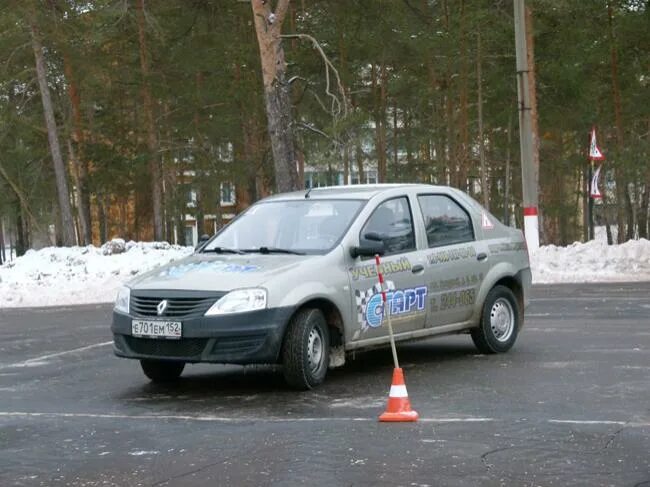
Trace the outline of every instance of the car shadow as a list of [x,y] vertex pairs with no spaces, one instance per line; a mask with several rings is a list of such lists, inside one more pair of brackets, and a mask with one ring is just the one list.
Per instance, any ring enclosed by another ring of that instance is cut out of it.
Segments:
[[[209,402],[211,406],[237,407],[241,410],[247,409],[247,404],[258,409],[262,403],[309,406],[310,401],[315,403],[338,397],[352,397],[377,386],[383,392],[391,376],[393,365],[390,347],[351,354],[343,367],[330,370],[324,383],[311,391],[295,391],[285,384],[280,365],[268,365],[234,366],[202,364],[188,366],[180,380],[170,384],[152,384],[142,375],[142,383],[124,390],[118,396],[118,400],[145,405],[182,403],[191,409],[201,409],[201,405]],[[446,376],[457,367],[467,368],[482,367],[488,356],[479,355],[473,345],[457,339],[450,341],[438,339],[404,344],[398,346],[399,363],[406,373],[425,377],[427,381],[435,381],[437,375]],[[194,403],[196,408],[189,407]]]

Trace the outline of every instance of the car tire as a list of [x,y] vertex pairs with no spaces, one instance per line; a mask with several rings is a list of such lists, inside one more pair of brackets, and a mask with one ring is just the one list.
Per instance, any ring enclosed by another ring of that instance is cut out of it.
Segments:
[[475,345],[481,353],[490,354],[506,352],[514,345],[520,326],[521,315],[518,301],[513,293],[508,287],[497,285],[489,291],[483,306],[481,320],[479,327],[471,329],[471,336]]
[[330,341],[328,327],[323,313],[318,309],[304,309],[297,312],[291,320],[285,335],[282,351],[283,374],[287,384],[293,388],[301,390],[308,390],[322,383],[328,370]]
[[144,374],[154,383],[170,383],[179,379],[185,367],[185,363],[173,361],[142,359],[140,362]]

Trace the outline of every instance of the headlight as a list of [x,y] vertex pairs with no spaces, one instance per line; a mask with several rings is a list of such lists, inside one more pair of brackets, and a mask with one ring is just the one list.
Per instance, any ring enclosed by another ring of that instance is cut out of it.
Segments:
[[204,314],[208,316],[244,312],[257,310],[266,308],[267,297],[267,293],[265,289],[259,288],[252,288],[248,289],[241,289],[232,291],[221,298]]
[[121,287],[118,291],[115,303],[114,310],[119,311],[125,313],[129,313],[130,292],[130,288],[126,287]]

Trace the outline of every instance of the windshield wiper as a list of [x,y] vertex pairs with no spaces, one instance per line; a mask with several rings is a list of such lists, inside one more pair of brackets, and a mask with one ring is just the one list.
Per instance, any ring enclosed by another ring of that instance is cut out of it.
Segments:
[[257,253],[266,254],[277,253],[297,255],[307,255],[303,252],[287,249],[272,247],[262,246],[256,249],[243,249],[243,252],[250,253]]
[[217,253],[224,253],[241,254],[239,255],[246,253],[243,251],[238,249],[219,247],[214,247],[212,248],[207,249],[203,249],[202,248],[201,253],[206,253],[210,252]]

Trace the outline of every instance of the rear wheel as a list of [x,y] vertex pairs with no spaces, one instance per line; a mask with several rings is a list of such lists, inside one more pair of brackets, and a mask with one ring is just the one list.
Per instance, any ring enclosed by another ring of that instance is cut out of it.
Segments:
[[282,353],[283,371],[286,382],[293,388],[305,390],[310,389],[323,382],[329,365],[329,357],[330,341],[328,328],[323,313],[317,309],[302,309],[294,316],[289,324],[285,335]]
[[482,317],[479,327],[471,330],[471,334],[474,344],[481,353],[498,353],[508,351],[515,343],[520,325],[520,313],[518,301],[512,291],[507,287],[499,285],[491,289],[487,296],[483,306]]
[[140,362],[144,374],[154,383],[169,383],[178,380],[184,370],[185,364],[184,362],[142,359]]

